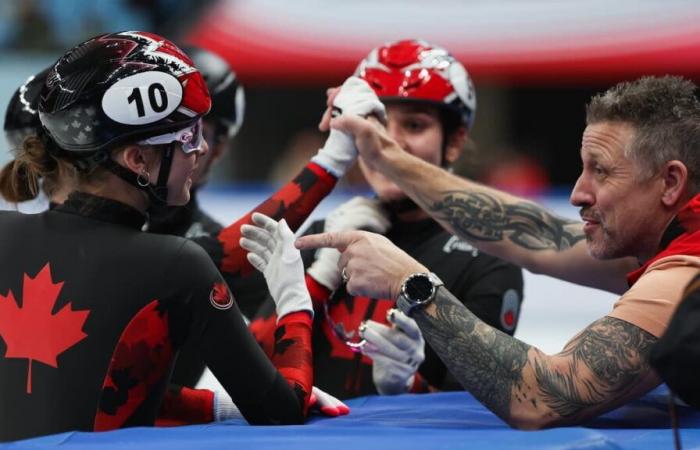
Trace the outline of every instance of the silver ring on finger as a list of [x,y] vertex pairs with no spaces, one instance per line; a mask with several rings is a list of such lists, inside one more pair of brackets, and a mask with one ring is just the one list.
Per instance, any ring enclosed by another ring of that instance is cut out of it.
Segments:
[[346,268],[344,267],[341,272],[341,277],[343,282],[346,283],[348,282],[349,278],[348,274],[347,273]]

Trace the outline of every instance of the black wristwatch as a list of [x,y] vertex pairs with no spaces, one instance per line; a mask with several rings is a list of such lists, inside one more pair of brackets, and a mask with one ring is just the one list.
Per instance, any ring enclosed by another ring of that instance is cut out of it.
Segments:
[[401,286],[401,290],[396,302],[397,307],[409,317],[414,309],[425,306],[432,301],[435,297],[438,287],[444,284],[434,273],[423,273],[419,272],[413,274],[406,278]]

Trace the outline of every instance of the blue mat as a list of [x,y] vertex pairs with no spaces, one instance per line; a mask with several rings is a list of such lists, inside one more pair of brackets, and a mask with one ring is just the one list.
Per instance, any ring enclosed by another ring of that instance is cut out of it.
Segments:
[[[641,399],[596,419],[586,426],[527,432],[512,430],[467,393],[447,393],[385,397],[374,396],[355,399],[347,402],[353,411],[348,416],[336,418],[313,417],[305,426],[271,427],[251,427],[240,421],[172,428],[134,428],[101,433],[70,432],[1,445],[2,449],[48,448],[75,449],[104,449],[143,448],[168,450],[191,449],[240,449],[309,450],[373,449],[392,450],[488,449],[555,449],[559,450],[610,449],[673,449],[673,441],[664,393],[658,390]],[[681,436],[684,449],[700,449],[700,413],[689,408],[679,407],[681,422]]]

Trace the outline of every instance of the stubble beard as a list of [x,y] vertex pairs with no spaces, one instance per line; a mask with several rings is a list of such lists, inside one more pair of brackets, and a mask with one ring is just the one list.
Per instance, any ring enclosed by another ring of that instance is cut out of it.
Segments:
[[594,238],[593,235],[586,234],[586,240],[589,254],[595,259],[602,260],[614,259],[623,256],[618,254],[620,251],[619,241],[605,227],[602,222],[599,222],[599,238]]

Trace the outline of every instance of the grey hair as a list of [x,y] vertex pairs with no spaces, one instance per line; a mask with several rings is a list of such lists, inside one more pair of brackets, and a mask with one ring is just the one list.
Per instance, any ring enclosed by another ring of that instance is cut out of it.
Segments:
[[700,191],[700,115],[700,103],[695,96],[696,84],[679,76],[650,77],[646,76],[631,82],[622,82],[604,92],[593,97],[586,108],[586,121],[588,125],[603,122],[623,122],[632,125],[634,129],[634,140],[625,150],[625,155],[636,163],[642,177],[649,178],[658,173],[665,163],[672,160],[679,160],[688,168],[688,188],[693,194]]

